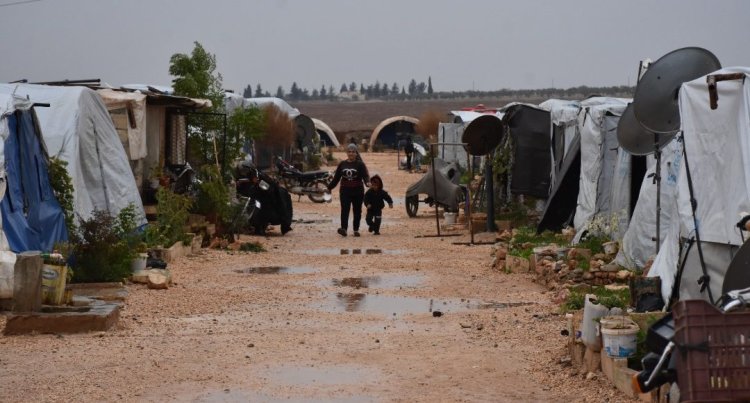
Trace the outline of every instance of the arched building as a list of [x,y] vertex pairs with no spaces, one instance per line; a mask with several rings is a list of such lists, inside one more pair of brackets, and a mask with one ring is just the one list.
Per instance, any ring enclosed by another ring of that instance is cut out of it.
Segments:
[[370,136],[370,148],[372,149],[376,142],[380,142],[383,146],[396,148],[399,140],[399,135],[408,134],[415,134],[416,125],[419,123],[419,119],[409,116],[393,116],[395,117],[388,118],[379,123]]

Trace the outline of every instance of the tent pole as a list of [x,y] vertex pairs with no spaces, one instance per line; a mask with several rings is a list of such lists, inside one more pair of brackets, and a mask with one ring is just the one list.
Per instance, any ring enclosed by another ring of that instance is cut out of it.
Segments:
[[655,151],[656,165],[654,177],[654,182],[656,185],[657,190],[656,201],[656,254],[658,254],[660,249],[660,226],[661,206],[660,201],[661,197],[660,193],[661,189],[661,151],[659,145],[659,134],[654,133],[654,141]]
[[[437,235],[439,236],[441,235],[440,230],[439,218],[437,198],[436,172],[435,171],[435,155],[434,151],[435,149],[433,143],[429,146],[431,147],[430,151],[432,156],[432,176],[433,190],[433,194],[435,198],[433,202],[435,206],[435,215],[437,231]],[[400,165],[400,160],[399,163]]]

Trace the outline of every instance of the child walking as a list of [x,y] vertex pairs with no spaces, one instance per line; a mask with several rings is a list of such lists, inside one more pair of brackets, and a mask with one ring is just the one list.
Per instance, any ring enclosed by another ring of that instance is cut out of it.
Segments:
[[369,228],[368,230],[375,235],[380,235],[380,227],[382,219],[382,211],[387,201],[389,208],[393,208],[393,201],[391,197],[383,188],[383,183],[379,175],[375,175],[370,178],[370,187],[364,195],[364,203],[367,209],[365,220]]

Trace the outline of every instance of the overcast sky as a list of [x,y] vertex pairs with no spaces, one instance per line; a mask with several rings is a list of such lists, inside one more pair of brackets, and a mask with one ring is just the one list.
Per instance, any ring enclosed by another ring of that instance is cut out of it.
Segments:
[[639,59],[655,59],[677,48],[697,45],[711,50],[725,66],[750,65],[750,1],[742,0],[564,0],[477,0],[469,2],[438,0],[29,0],[0,0],[0,82],[24,79],[35,81],[99,78],[114,86],[134,83],[170,85],[169,58],[173,53],[190,53],[196,40],[215,55],[225,88],[240,91],[250,83],[273,93],[280,84],[287,92],[293,81],[310,90],[331,85],[338,91],[342,83],[397,83],[404,86],[413,78],[426,82],[431,75],[435,91],[516,89],[552,87],[634,85]]

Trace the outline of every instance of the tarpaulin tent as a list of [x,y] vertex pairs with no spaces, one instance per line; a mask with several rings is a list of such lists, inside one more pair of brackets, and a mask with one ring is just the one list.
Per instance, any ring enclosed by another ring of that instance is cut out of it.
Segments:
[[416,134],[416,126],[419,122],[419,119],[409,116],[395,116],[386,119],[380,122],[373,131],[370,137],[370,150],[374,147],[377,142],[387,147],[397,148],[399,141],[406,135]]
[[518,103],[513,103],[503,107],[502,122],[507,128],[512,139],[514,157],[511,169],[511,176],[510,191],[514,194],[526,195],[541,198],[547,198],[550,192],[551,176],[550,121],[550,112],[534,105]]
[[[750,86],[746,85],[750,72],[750,67],[730,67],[710,74],[740,73],[744,79],[717,82],[718,94],[718,108],[712,111],[709,104],[710,94],[705,76],[683,83],[679,91],[679,105],[683,143],[688,159],[697,209],[696,213],[707,271],[711,279],[709,285],[715,299],[719,296],[724,275],[734,252],[743,241],[736,225],[741,213],[750,211]],[[695,235],[687,176],[683,159],[679,167],[675,198],[661,202],[668,208],[670,201],[678,213],[678,219],[671,220],[671,224],[649,274],[661,278],[663,296],[667,301],[674,285],[681,253],[679,246],[681,238],[693,239]],[[703,274],[695,244],[687,254],[679,288],[680,299],[706,298],[706,293],[701,293],[697,281]]]
[[48,176],[48,158],[31,101],[5,94],[0,94],[0,136],[3,140],[0,155],[0,180],[2,181],[0,209],[2,216],[2,230],[0,234],[0,250],[10,250],[16,253],[31,250],[52,251],[55,243],[67,240],[67,232],[62,210],[54,195]]
[[[617,141],[616,130],[620,115],[627,105],[628,100],[619,98],[595,97],[580,102],[576,120],[576,130],[571,129],[575,105],[550,107],[553,122],[551,130],[557,125],[566,133],[562,148],[564,156],[545,210],[537,230],[558,230],[572,222],[577,231],[576,242],[583,235],[584,231],[597,216],[607,223],[608,236],[619,240],[627,229],[631,212],[638,194],[645,169],[645,158],[633,157],[622,149]],[[575,133],[572,140],[567,140],[569,133]]]
[[68,86],[62,87],[26,84],[0,84],[0,94],[13,94],[29,99],[32,103],[48,103],[50,108],[37,108],[37,114],[49,157],[57,157],[68,163],[67,170],[73,182],[74,211],[80,219],[88,219],[96,209],[107,211],[112,215],[118,215],[120,210],[132,204],[135,208],[136,220],[139,225],[146,223],[142,202],[138,190],[127,156],[106,107],[98,94],[89,88]]
[[586,228],[598,217],[606,224],[603,228],[612,239],[621,239],[627,229],[632,209],[631,205],[639,191],[643,170],[639,168],[639,174],[631,175],[633,157],[619,146],[617,138],[617,127],[619,119],[629,100],[619,98],[595,97],[581,101],[582,110],[579,114],[579,127],[581,143],[581,170],[577,206],[574,223],[577,232],[576,240],[580,239]]
[[578,115],[581,109],[580,101],[568,100],[551,99],[539,104],[539,107],[549,111],[550,115],[550,122],[552,126],[550,132],[550,141],[552,165],[551,173],[553,186],[556,178],[562,168],[564,160],[570,149],[574,139],[578,133]]
[[313,123],[322,143],[328,146],[338,147],[340,144],[334,132],[326,123],[319,119],[312,118]]

